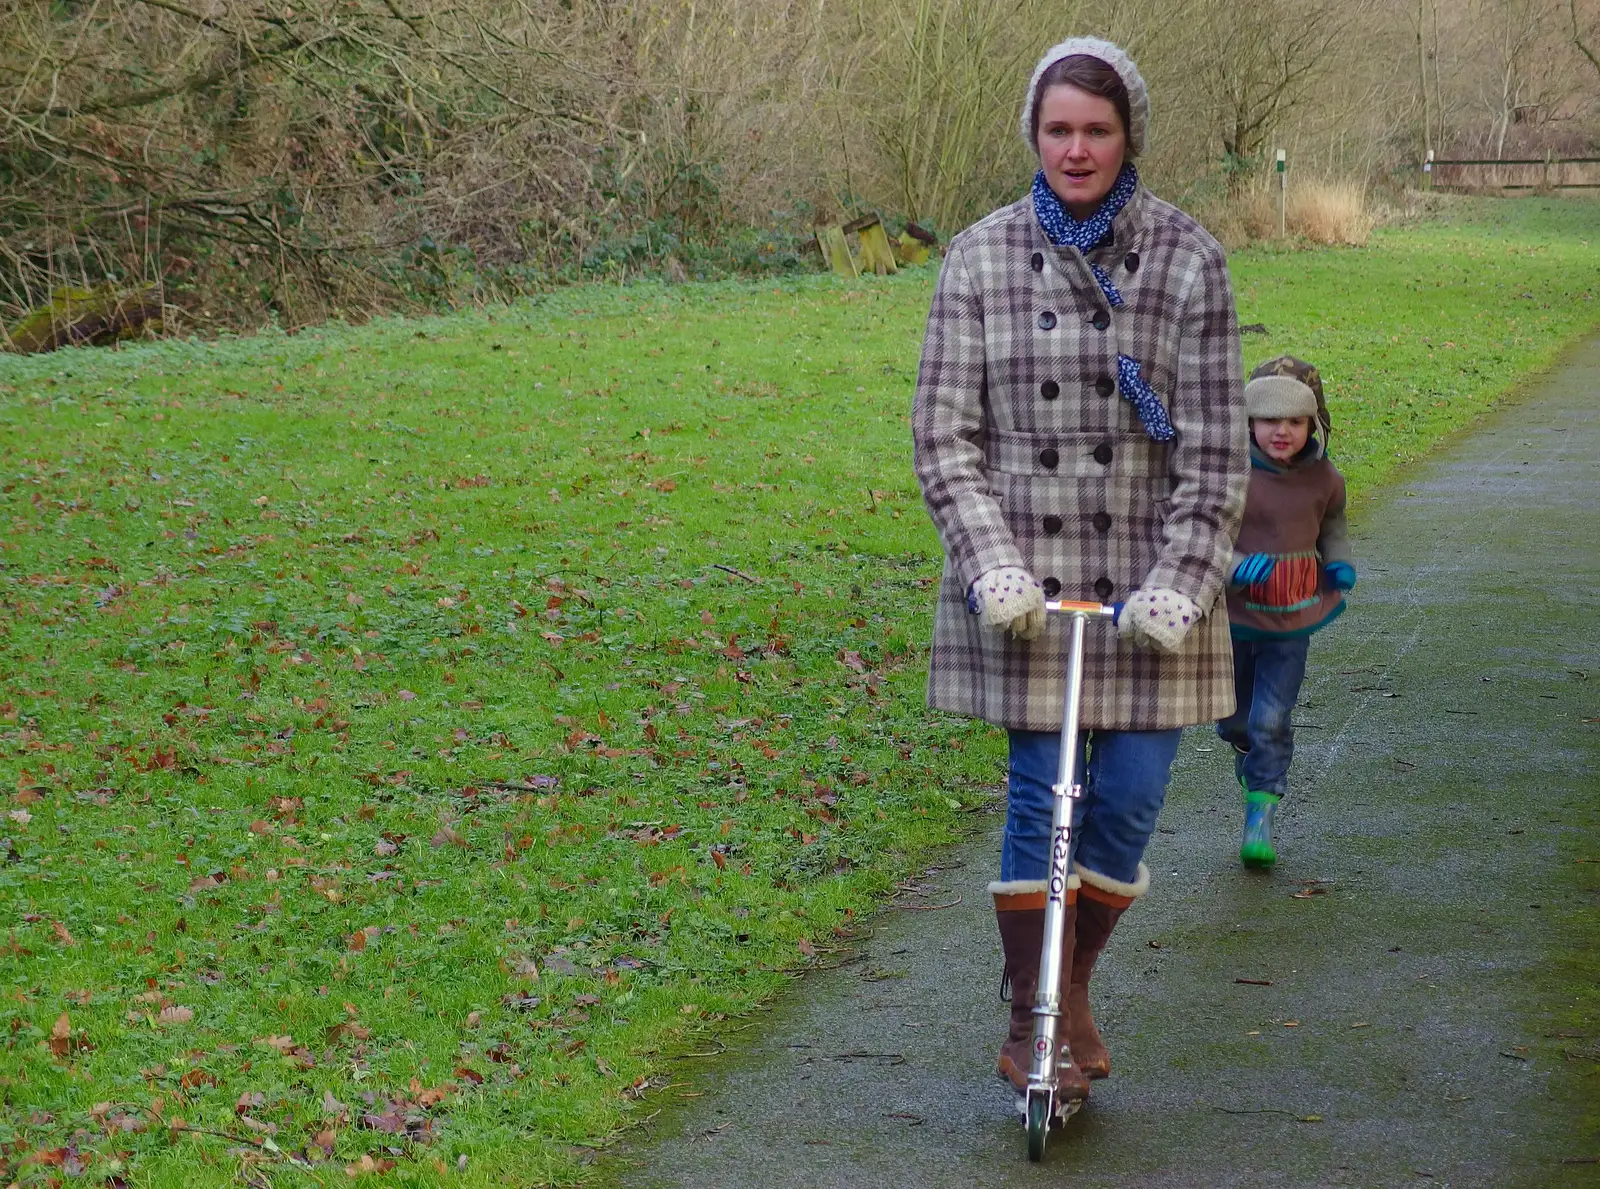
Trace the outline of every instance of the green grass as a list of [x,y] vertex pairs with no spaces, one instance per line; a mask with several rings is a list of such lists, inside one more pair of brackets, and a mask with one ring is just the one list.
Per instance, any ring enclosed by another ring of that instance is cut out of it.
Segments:
[[[931,271],[891,279],[575,290],[512,309],[278,337],[0,360],[3,826],[0,884],[8,911],[0,978],[0,1177],[32,1186],[73,1171],[150,1186],[209,1185],[270,1173],[274,1184],[342,1183],[364,1156],[397,1184],[534,1185],[581,1178],[584,1154],[626,1122],[668,1055],[846,940],[853,922],[991,797],[1002,750],[994,731],[925,711],[920,693],[939,556],[910,472],[907,415]],[[1458,205],[1451,220],[1383,233],[1368,250],[1242,255],[1233,262],[1243,318],[1272,332],[1246,341],[1247,363],[1287,348],[1323,366],[1336,419],[1335,451],[1359,493],[1463,423],[1596,324],[1597,205],[1535,201]]]

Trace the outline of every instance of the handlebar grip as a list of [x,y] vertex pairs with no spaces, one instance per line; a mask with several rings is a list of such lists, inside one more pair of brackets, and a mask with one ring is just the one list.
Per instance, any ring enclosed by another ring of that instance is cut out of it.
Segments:
[[1120,614],[1123,604],[1119,603],[1109,604],[1087,601],[1063,600],[1046,599],[1045,610],[1054,613],[1081,614],[1098,619],[1109,618],[1115,621],[1116,616]]

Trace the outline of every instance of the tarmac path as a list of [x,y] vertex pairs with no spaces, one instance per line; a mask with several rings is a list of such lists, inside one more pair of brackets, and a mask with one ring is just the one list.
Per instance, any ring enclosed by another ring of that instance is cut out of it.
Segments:
[[1186,733],[1160,830],[1148,854],[1152,891],[1127,914],[1095,975],[1093,997],[1115,1069],[1036,1166],[1026,1163],[1023,1129],[991,1067],[1004,1024],[998,940],[984,888],[998,862],[998,827],[949,854],[912,902],[932,911],[886,911],[875,920],[860,960],[803,979],[715,1060],[673,1066],[703,1097],[658,1096],[663,1113],[607,1160],[599,1179],[635,1188],[818,1187],[1600,1185],[1600,736],[1600,340],[1517,402],[1358,511],[1353,539],[1361,579],[1345,618],[1315,640],[1301,706],[1291,793],[1280,813],[1280,865],[1269,875],[1246,873],[1236,862],[1239,798],[1226,751],[1202,728]]

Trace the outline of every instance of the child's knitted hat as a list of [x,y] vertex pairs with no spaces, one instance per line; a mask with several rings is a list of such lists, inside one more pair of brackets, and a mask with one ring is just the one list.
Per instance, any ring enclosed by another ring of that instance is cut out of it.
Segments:
[[1297,380],[1311,389],[1315,397],[1315,409],[1313,413],[1292,415],[1313,415],[1323,431],[1325,443],[1331,434],[1331,417],[1328,410],[1319,371],[1313,364],[1288,354],[1284,354],[1265,361],[1250,372],[1251,382],[1264,377],[1281,376]]
[[1244,396],[1247,413],[1250,418],[1277,419],[1300,417],[1315,418],[1318,411],[1316,394],[1307,384],[1286,375],[1270,375],[1249,380],[1244,389]]

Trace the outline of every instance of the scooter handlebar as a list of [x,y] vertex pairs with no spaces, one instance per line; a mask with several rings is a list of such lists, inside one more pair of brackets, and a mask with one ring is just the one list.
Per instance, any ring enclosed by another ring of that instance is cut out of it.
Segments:
[[1119,619],[1125,603],[1119,602],[1109,604],[1064,600],[1045,600],[1045,610],[1050,613],[1081,614],[1089,618],[1109,619],[1114,623]]

